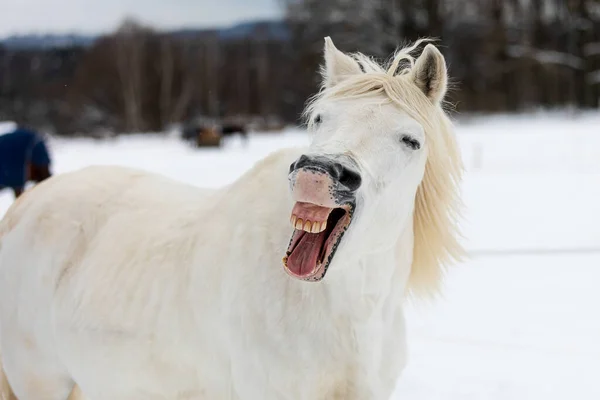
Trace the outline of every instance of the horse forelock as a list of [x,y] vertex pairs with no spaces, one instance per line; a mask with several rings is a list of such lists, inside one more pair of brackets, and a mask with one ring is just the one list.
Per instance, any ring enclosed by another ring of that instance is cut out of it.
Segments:
[[381,65],[371,58],[360,53],[350,54],[361,66],[363,73],[348,78],[331,87],[323,87],[309,102],[303,113],[310,126],[311,122],[309,117],[320,104],[329,100],[357,98],[381,97],[394,104],[423,126],[427,142],[427,158],[424,175],[416,193],[413,222],[414,235],[413,260],[407,289],[411,295],[419,297],[434,296],[438,294],[447,265],[457,262],[464,257],[464,250],[459,241],[461,236],[458,226],[462,204],[459,191],[459,185],[462,178],[463,167],[458,145],[453,129],[453,125],[441,104],[434,104],[419,88],[414,82],[413,70],[415,59],[411,54],[420,44],[430,39],[423,39],[410,46],[399,49],[387,63]]

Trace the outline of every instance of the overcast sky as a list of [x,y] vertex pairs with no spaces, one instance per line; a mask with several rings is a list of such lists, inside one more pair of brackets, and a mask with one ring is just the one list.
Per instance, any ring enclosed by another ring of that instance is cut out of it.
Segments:
[[116,27],[127,15],[160,29],[186,26],[195,27],[204,27],[223,26],[246,19],[269,18],[281,16],[281,3],[277,0],[0,0],[0,38],[13,34],[36,33],[76,33],[93,34],[107,32]]

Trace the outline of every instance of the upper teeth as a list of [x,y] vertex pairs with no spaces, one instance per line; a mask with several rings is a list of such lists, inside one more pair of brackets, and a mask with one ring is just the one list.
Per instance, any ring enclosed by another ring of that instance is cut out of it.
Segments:
[[303,220],[302,218],[298,218],[296,215],[292,215],[290,221],[293,227],[298,230],[302,230],[311,233],[319,233],[325,230],[327,223],[326,221],[317,221]]

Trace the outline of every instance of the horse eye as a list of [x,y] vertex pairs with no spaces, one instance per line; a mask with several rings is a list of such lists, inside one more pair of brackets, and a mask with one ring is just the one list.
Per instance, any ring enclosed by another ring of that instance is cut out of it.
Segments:
[[314,123],[316,124],[320,124],[322,122],[322,118],[320,114],[318,114],[314,119]]
[[401,139],[402,143],[403,143],[411,149],[416,150],[420,149],[421,145],[419,141],[409,136],[404,135]]

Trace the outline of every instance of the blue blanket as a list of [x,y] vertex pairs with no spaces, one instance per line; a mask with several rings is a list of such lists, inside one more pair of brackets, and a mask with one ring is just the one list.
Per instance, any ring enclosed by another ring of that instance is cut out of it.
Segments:
[[42,137],[35,132],[24,129],[18,129],[10,133],[0,136],[0,187],[23,188],[27,181],[27,164],[30,163],[36,165],[50,165],[51,162],[48,150]]

